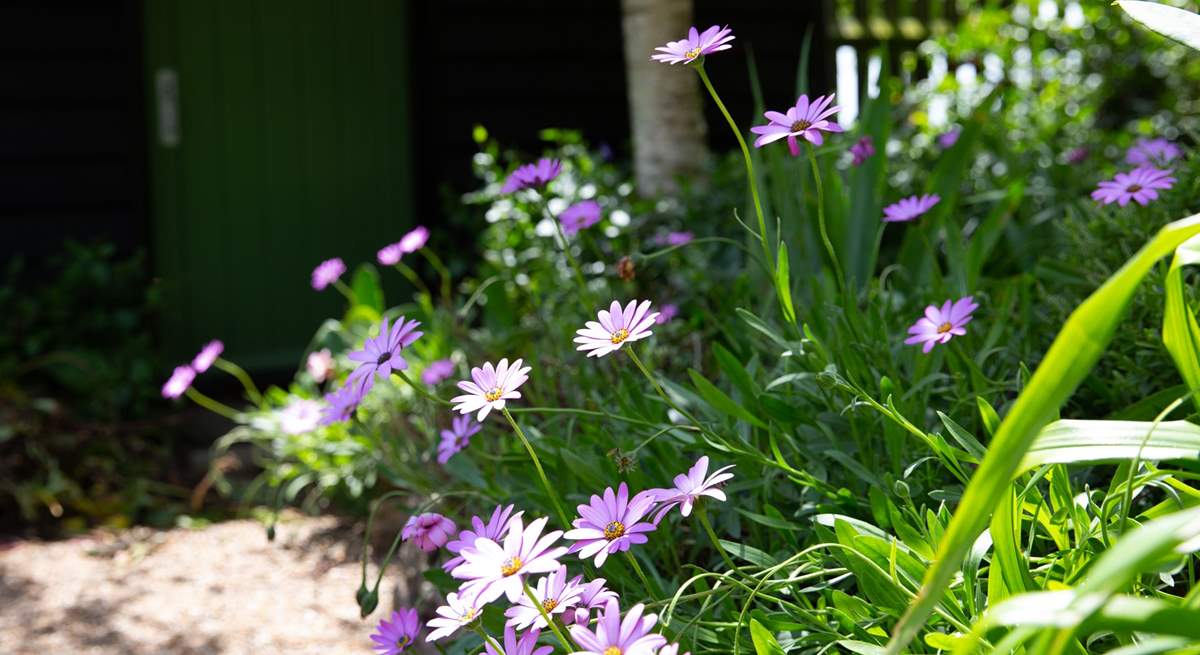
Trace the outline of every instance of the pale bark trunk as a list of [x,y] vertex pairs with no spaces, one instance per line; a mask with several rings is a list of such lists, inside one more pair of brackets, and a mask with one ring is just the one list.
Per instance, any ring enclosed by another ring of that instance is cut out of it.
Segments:
[[685,37],[692,20],[692,0],[622,0],[624,47],[634,153],[634,166],[637,185],[641,195],[651,195],[677,189],[675,178],[681,175],[693,175],[701,172],[707,153],[705,140],[706,128],[702,109],[700,84],[697,75],[680,64],[673,66],[650,60],[654,47]]

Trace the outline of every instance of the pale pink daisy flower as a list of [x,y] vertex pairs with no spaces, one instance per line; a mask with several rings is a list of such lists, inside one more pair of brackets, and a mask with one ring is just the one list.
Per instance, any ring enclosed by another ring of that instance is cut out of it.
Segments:
[[401,259],[404,252],[401,247],[401,243],[392,243],[380,249],[377,253],[377,260],[380,265],[391,266],[397,264]]
[[700,33],[695,26],[690,28],[687,38],[681,40],[669,42],[654,49],[661,54],[652,54],[651,59],[664,63],[674,64],[681,63],[689,64],[701,59],[706,55],[732,48],[728,43],[735,39],[731,31],[727,26],[723,28],[718,25],[714,25]]
[[947,300],[940,308],[936,305],[928,305],[923,316],[907,330],[911,336],[905,340],[906,345],[923,344],[923,353],[929,353],[935,345],[948,343],[954,336],[961,336],[966,334],[965,326],[972,321],[972,314],[978,307],[970,295],[953,302]]
[[884,208],[883,222],[907,222],[916,219],[940,202],[940,196],[933,194],[927,194],[923,196],[911,196]]
[[475,598],[470,596],[462,596],[455,592],[450,592],[446,598],[446,605],[439,607],[435,610],[437,617],[427,622],[426,626],[433,629],[426,637],[426,642],[432,642],[450,635],[479,618],[482,609]]
[[[464,549],[473,546],[477,538],[485,538],[499,542],[506,536],[512,518],[523,516],[523,512],[513,513],[514,505],[505,506],[499,505],[495,507],[487,523],[477,516],[473,516],[471,520],[472,527],[463,529],[455,540],[446,543],[446,550],[457,555]],[[464,561],[461,556],[456,556],[443,564],[443,569],[449,572]]]
[[427,244],[430,234],[429,230],[423,226],[418,226],[404,235],[397,244],[402,254],[414,253],[422,248]]
[[1162,170],[1148,166],[1141,166],[1127,173],[1118,173],[1113,180],[1099,182],[1098,188],[1090,195],[1095,200],[1106,205],[1115,202],[1124,208],[1131,200],[1143,206],[1158,198],[1158,191],[1171,189],[1176,180],[1169,170]]
[[169,379],[162,387],[161,391],[163,398],[173,399],[182,396],[191,385],[195,378],[196,374],[189,364],[176,367]]
[[790,153],[794,156],[798,156],[800,151],[797,137],[802,138],[816,146],[823,145],[823,132],[840,133],[844,129],[834,120],[830,120],[841,108],[832,104],[835,94],[817,97],[810,102],[808,95],[802,94],[794,105],[784,113],[773,111],[764,112],[764,117],[768,119],[769,124],[751,127],[751,132],[760,135],[754,142],[755,147],[761,147],[778,140],[786,138]]
[[326,348],[309,354],[306,360],[306,369],[316,382],[320,383],[326,380],[334,368],[334,361],[330,350]]
[[644,605],[640,604],[634,606],[622,619],[617,599],[610,599],[606,605],[604,613],[598,620],[595,632],[591,631],[586,626],[577,624],[570,627],[570,636],[581,649],[571,655],[652,655],[668,641],[664,636],[649,632],[657,622],[657,616],[653,614],[643,615]]
[[193,358],[192,367],[197,374],[204,373],[220,356],[223,351],[224,347],[223,343],[219,340],[214,340],[206,344],[198,354]]
[[[676,643],[664,646],[658,651],[657,655],[678,655],[680,645]],[[684,653],[684,655],[692,655],[689,653]]]
[[639,304],[637,300],[631,300],[623,310],[618,301],[614,300],[608,310],[600,310],[597,315],[598,321],[588,321],[585,328],[578,330],[574,342],[578,344],[577,351],[588,351],[588,357],[600,357],[619,350],[625,343],[637,341],[652,335],[651,329],[659,315],[659,312],[649,312],[651,301],[645,300]]
[[553,545],[563,534],[557,530],[541,535],[548,519],[544,517],[533,521],[526,528],[519,517],[513,517],[502,545],[488,538],[477,538],[473,546],[461,550],[461,555],[465,561],[450,572],[453,577],[464,580],[460,593],[477,594],[480,604],[488,604],[503,595],[513,604],[524,594],[524,576],[531,574],[549,573],[559,568],[558,558],[566,553],[567,548]]
[[542,607],[535,606],[528,594],[524,595],[512,606],[505,611],[505,616],[509,619],[507,624],[519,630],[524,630],[531,626],[541,629],[548,626],[542,615],[542,611],[552,618],[572,610],[579,601],[583,588],[570,584],[567,578],[567,568],[561,565],[559,569],[540,579],[533,588],[533,596]]
[[411,541],[423,551],[428,552],[433,552],[447,543],[451,535],[457,530],[454,522],[439,513],[426,513],[410,517],[402,531],[402,541]]
[[324,261],[314,268],[311,275],[311,285],[314,290],[321,291],[338,280],[346,271],[346,266],[341,258],[333,258]]
[[680,506],[680,513],[685,517],[689,516],[695,503],[705,496],[724,502],[727,497],[720,487],[735,476],[727,472],[733,465],[725,466],[708,475],[709,460],[708,456],[701,456],[686,474],[677,475],[673,480],[675,487],[667,489],[658,489],[652,490],[658,503],[664,503],[656,511],[655,522],[659,521],[669,510],[676,506]]
[[507,400],[520,399],[522,394],[515,390],[528,380],[528,373],[532,367],[523,367],[523,359],[517,359],[510,365],[505,357],[495,367],[487,361],[482,368],[476,367],[471,369],[472,381],[459,381],[457,386],[467,393],[452,398],[455,410],[463,414],[478,411],[477,420],[482,422],[493,409],[503,410]]

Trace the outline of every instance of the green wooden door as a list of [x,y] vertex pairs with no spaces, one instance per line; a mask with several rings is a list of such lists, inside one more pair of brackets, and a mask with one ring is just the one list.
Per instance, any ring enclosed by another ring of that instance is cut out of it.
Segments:
[[171,354],[185,358],[206,339],[223,338],[231,358],[255,368],[293,366],[322,318],[336,314],[341,300],[332,288],[320,294],[310,289],[309,271],[323,259],[341,255],[349,266],[373,260],[376,249],[399,238],[411,224],[411,187],[405,3],[392,0],[149,0],[145,1],[148,114],[155,260],[167,304],[164,339]]

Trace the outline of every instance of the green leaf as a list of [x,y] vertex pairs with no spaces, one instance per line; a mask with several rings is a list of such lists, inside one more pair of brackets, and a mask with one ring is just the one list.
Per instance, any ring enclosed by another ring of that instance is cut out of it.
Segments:
[[1194,315],[1187,307],[1182,278],[1183,267],[1200,263],[1200,237],[1194,237],[1177,248],[1164,282],[1165,305],[1162,334],[1164,344],[1193,395],[1193,400],[1200,408],[1200,328]]
[[784,651],[775,638],[757,619],[750,618],[750,633],[755,649],[757,655],[784,655]]
[[1194,13],[1156,2],[1133,0],[1119,0],[1115,3],[1119,6],[1133,19],[1154,32],[1200,51],[1200,16]]
[[939,544],[938,556],[926,574],[923,588],[896,627],[888,647],[890,655],[897,655],[911,642],[939,602],[975,539],[986,526],[1006,487],[1010,484],[1027,452],[1044,426],[1054,419],[1060,407],[1089,373],[1104,352],[1140,283],[1157,261],[1200,232],[1200,213],[1164,226],[1157,235],[1075,310],[1064,325],[1039,366],[1001,423],[987,453],[965,489],[945,535]]
[[723,413],[761,428],[767,428],[766,424],[749,411],[734,401],[723,392],[707,380],[697,371],[689,368],[688,373],[698,393],[709,405]]
[[1070,464],[1139,459],[1145,461],[1200,459],[1200,426],[1184,421],[1163,421],[1156,425],[1152,422],[1121,421],[1059,420],[1043,428],[1018,466],[1018,473],[1049,464]]
[[355,298],[355,304],[368,307],[379,313],[383,312],[385,308],[385,302],[379,276],[375,267],[368,263],[364,263],[356,268],[352,281],[351,288]]
[[796,317],[792,302],[792,297],[790,284],[788,254],[786,244],[781,241],[779,245],[775,280],[776,290],[785,319],[791,324],[796,325]]

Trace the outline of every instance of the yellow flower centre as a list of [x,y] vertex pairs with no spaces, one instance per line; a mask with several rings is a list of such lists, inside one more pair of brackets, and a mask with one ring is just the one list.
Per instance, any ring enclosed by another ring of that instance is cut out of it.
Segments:
[[612,333],[611,334],[611,340],[610,338],[612,344],[619,344],[628,338],[629,332],[626,328],[622,328]]
[[495,387],[485,393],[484,396],[487,401],[492,402],[499,400],[502,395],[502,391],[499,387]]
[[944,334],[950,332],[953,328],[953,324],[947,321],[942,324],[938,327],[938,334]]
[[410,637],[406,636],[401,636],[396,642],[396,647],[402,650],[406,648],[411,642]]
[[602,655],[622,655],[622,651],[619,647],[615,646],[611,646],[604,651]]
[[558,603],[557,599],[546,599],[541,603],[543,610],[547,613],[551,612],[557,607]]
[[812,126],[812,123],[806,120],[797,120],[792,124],[791,129],[792,132],[802,132]]
[[624,535],[626,528],[620,521],[613,521],[606,525],[604,529],[604,535],[607,540],[612,541]]
[[463,615],[460,620],[464,624],[472,621],[476,616],[479,611],[475,608],[469,608]]
[[[700,54],[701,49],[698,47],[684,53],[687,59],[693,59],[697,58]],[[613,655],[607,652],[603,655]],[[618,651],[615,655],[621,655]]]
[[504,577],[508,577],[513,575],[519,571],[523,564],[522,560],[517,556],[513,556],[502,563],[501,568],[501,572]]

